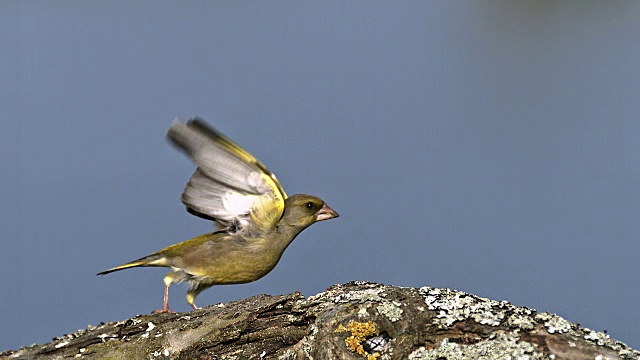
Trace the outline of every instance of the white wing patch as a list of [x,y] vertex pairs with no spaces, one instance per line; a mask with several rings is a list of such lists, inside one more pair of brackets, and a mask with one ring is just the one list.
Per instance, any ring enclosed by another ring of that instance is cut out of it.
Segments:
[[232,191],[227,191],[224,196],[222,200],[223,207],[231,214],[248,214],[253,204],[259,197],[255,195],[249,194],[242,194],[238,192]]

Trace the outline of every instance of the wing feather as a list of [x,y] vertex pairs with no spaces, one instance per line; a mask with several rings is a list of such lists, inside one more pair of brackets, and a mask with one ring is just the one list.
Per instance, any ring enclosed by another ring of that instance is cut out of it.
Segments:
[[176,119],[167,133],[168,139],[191,158],[198,167],[187,184],[180,199],[191,212],[206,218],[213,218],[224,227],[236,227],[241,231],[250,233],[263,232],[274,228],[282,215],[284,208],[285,193],[275,176],[251,154],[197,118],[184,123],[180,119]]

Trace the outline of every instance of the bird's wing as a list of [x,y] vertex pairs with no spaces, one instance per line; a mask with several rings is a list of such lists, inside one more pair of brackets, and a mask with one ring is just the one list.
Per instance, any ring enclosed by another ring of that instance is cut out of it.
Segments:
[[275,175],[253,156],[225,136],[198,119],[192,119],[185,123],[177,117],[166,135],[171,142],[186,153],[198,166],[185,188],[181,198],[189,212],[201,217],[215,220],[224,228],[236,227],[241,232],[257,233],[267,231],[275,227],[283,213],[286,195]]

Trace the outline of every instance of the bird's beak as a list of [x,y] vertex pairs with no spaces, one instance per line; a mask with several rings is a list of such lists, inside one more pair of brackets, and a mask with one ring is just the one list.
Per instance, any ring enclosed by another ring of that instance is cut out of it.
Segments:
[[325,204],[318,212],[316,216],[316,221],[319,221],[326,220],[339,217],[339,214],[331,208]]

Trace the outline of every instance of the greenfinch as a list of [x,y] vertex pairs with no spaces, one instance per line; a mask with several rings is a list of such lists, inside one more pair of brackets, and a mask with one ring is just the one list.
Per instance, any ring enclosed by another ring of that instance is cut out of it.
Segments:
[[189,213],[214,222],[218,230],[165,248],[152,254],[99,273],[101,275],[133,267],[166,267],[172,270],[164,278],[164,295],[163,308],[154,312],[158,313],[171,312],[168,303],[169,286],[174,283],[186,282],[188,286],[186,301],[195,311],[195,299],[200,292],[214,285],[247,283],[260,279],[275,267],[285,250],[298,234],[313,223],[338,217],[338,213],[332,209],[321,199],[315,196],[299,194],[288,197],[273,173],[247,151],[199,119],[194,119],[185,123],[178,117],[169,129],[167,135],[168,140],[192,159],[197,167],[182,193],[181,200]]

